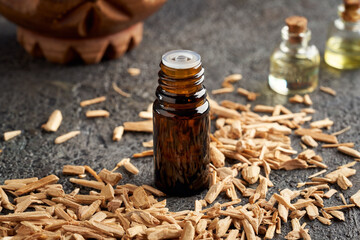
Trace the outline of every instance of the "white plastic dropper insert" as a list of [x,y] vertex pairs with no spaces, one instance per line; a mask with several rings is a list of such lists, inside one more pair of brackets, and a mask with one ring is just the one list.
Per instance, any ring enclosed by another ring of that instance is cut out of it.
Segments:
[[175,69],[187,69],[192,68],[198,66],[201,62],[201,58],[199,54],[193,51],[187,50],[173,50],[166,53],[162,56],[162,63],[166,66]]

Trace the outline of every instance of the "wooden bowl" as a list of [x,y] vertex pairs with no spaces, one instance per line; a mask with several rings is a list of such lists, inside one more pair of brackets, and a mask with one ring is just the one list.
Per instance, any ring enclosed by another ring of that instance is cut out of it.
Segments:
[[167,0],[14,0],[0,0],[0,13],[5,17],[19,26],[17,32],[19,41],[26,51],[35,56],[44,56],[48,61],[59,63],[65,63],[80,58],[86,63],[97,63],[103,58],[118,58],[128,50],[137,45],[142,39],[143,20],[159,9]]

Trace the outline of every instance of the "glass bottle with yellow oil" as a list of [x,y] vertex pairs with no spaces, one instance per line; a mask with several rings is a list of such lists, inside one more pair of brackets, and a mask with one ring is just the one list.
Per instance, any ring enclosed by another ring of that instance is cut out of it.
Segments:
[[335,20],[330,28],[324,56],[325,62],[329,65],[335,68],[340,69],[353,69],[360,68],[360,0],[344,0],[344,4],[340,5],[338,9],[339,18]]
[[299,16],[293,16],[285,19],[286,25],[281,29],[282,41],[279,47],[275,49],[270,59],[270,73],[268,79],[270,88],[276,92],[283,95],[304,93],[311,92],[317,87],[320,61],[320,57],[318,49],[314,45],[310,45],[309,42],[311,38],[311,32],[307,27],[307,19]]

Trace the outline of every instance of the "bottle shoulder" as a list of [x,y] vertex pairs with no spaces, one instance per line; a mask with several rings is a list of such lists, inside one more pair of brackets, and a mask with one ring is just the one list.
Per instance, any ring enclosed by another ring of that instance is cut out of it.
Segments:
[[287,59],[292,60],[297,59],[301,60],[301,59],[305,60],[320,61],[320,54],[318,49],[315,45],[311,44],[307,46],[297,50],[296,51],[292,50],[285,50],[281,47],[280,46],[274,49],[274,50],[271,56],[271,60],[280,59],[286,60]]
[[188,118],[190,115],[192,118],[206,116],[209,114],[210,109],[210,105],[207,99],[205,99],[203,103],[201,105],[195,106],[192,108],[174,108],[162,105],[160,101],[157,98],[154,102],[153,106],[153,110],[154,114],[163,115],[161,116],[177,118],[183,118],[181,117]]

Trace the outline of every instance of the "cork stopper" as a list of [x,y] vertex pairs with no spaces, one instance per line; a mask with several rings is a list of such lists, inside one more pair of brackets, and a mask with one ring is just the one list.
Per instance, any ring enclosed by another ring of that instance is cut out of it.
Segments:
[[360,0],[344,0],[343,3],[344,1],[344,5],[345,11],[352,11],[356,10],[355,11],[360,8]]
[[299,16],[292,16],[285,19],[286,25],[287,23],[289,33],[293,34],[297,34],[302,33],[307,31],[307,20],[305,17]]
[[360,10],[359,12],[360,6],[360,0],[343,0],[344,6],[344,10],[341,14],[342,17],[344,21],[352,22],[356,22],[360,20]]

